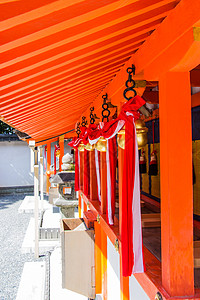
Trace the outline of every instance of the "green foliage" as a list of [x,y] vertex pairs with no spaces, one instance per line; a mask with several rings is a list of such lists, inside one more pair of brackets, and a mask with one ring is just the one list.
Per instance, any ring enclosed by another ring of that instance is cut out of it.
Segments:
[[14,134],[13,130],[14,129],[2,121],[0,121],[0,134]]

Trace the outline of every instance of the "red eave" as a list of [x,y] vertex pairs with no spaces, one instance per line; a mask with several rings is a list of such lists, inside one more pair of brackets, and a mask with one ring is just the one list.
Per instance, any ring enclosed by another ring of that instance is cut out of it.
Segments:
[[56,136],[73,129],[76,122],[101,92],[111,81],[120,69],[141,46],[151,34],[180,1],[176,0],[132,0],[128,1],[120,0],[95,1],[91,0],[55,1],[44,1],[25,1],[1,1],[0,66],[1,83],[0,96],[0,118],[19,130],[25,132],[37,141]]

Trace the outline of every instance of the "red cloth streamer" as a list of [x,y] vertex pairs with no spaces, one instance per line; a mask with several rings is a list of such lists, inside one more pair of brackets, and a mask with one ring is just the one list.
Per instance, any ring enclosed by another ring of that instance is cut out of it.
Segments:
[[88,152],[85,148],[84,150],[84,170],[83,187],[83,191],[86,196],[89,197],[90,193],[90,175],[89,158],[89,150]]
[[107,163],[107,208],[106,212],[107,218],[107,222],[111,225],[115,224],[114,223],[115,206],[116,190],[116,175],[117,155],[117,150],[116,137],[115,137],[108,140],[107,143],[106,161]]
[[98,199],[100,203],[101,201],[101,181],[100,166],[100,153],[96,148],[95,151],[95,161],[96,175],[97,185]]
[[153,153],[154,151],[154,125],[155,121],[152,121],[152,126],[153,140]]
[[144,271],[144,267],[142,247],[142,240],[140,206],[140,198],[139,175],[139,164],[137,140],[136,135],[136,131],[134,122],[139,116],[137,111],[145,102],[142,103],[141,99],[136,96],[131,100],[124,105],[121,113],[124,119],[126,118],[125,131],[125,145],[124,162],[123,179],[122,202],[122,226],[121,230],[122,234],[121,238],[122,244],[122,272],[123,276],[131,276],[132,273],[138,273]]
[[77,148],[75,151],[75,191],[79,191],[79,152]]
[[58,145],[53,146],[55,147],[54,152],[54,175],[56,175],[56,153],[59,149],[60,151],[60,146]]
[[[100,123],[97,128],[91,127],[86,131],[84,133],[84,139],[88,135],[89,142],[94,145],[101,135],[108,140],[114,137],[125,124],[125,155],[124,159],[122,205],[122,226],[121,230],[122,254],[122,272],[123,276],[131,276],[132,273],[144,272],[144,268],[142,244],[142,235],[141,220],[140,203],[139,168],[138,145],[137,147],[136,131],[134,121],[138,119],[140,114],[139,114],[138,109],[146,103],[140,96],[136,96],[122,106],[122,110],[117,119],[111,121],[106,123]],[[110,216],[113,217],[114,208],[112,200],[110,200],[110,212]],[[115,179],[110,172],[110,182]],[[81,136],[79,139],[84,140]],[[112,161],[110,165],[114,163]],[[76,141],[74,143],[76,146]],[[110,142],[108,146],[109,149]]]

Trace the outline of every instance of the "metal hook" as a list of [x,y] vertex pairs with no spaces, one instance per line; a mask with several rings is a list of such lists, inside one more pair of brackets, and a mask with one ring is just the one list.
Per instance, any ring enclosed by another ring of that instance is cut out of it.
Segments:
[[94,124],[95,123],[95,119],[93,114],[94,108],[95,107],[91,107],[90,110],[90,124]]
[[108,96],[107,93],[104,95],[102,95],[102,97],[105,103],[106,101]]
[[103,123],[105,118],[108,123],[108,118],[110,114],[110,112],[108,108],[109,108],[108,104],[106,102],[108,98],[107,92],[106,94],[102,96],[102,97],[104,101],[102,105],[102,110],[103,108],[102,113],[102,121]]
[[127,72],[128,74],[132,74],[135,75],[135,67],[132,63],[132,67],[127,68]]
[[82,127],[86,127],[87,123],[86,117],[84,116],[82,117],[82,121],[81,125]]
[[[127,72],[129,75],[128,74],[128,79],[125,83],[126,88],[123,93],[124,98],[129,101],[131,99],[137,95],[137,93],[135,89],[134,90],[136,83],[135,85],[135,81],[132,79],[132,75],[131,74],[135,75],[135,67],[133,64],[132,67],[127,68]],[[130,91],[134,93],[134,95],[129,97],[126,96],[127,92],[131,92]]]
[[80,122],[77,123],[76,131],[78,138],[81,132],[80,128],[79,125],[80,127]]

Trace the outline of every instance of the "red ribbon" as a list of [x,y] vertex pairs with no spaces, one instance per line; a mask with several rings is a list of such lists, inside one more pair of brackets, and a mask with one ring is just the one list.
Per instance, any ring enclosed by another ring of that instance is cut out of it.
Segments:
[[94,124],[90,124],[88,128],[86,127],[81,127],[81,132],[80,137],[76,138],[75,136],[72,141],[67,144],[73,148],[77,148],[81,141],[82,142],[86,145],[91,139],[91,141],[97,139],[102,136],[107,139],[108,139],[112,136],[115,131],[120,120],[124,120],[127,124],[127,122],[131,122],[133,120],[127,115],[131,114],[134,118],[134,121],[138,119],[140,115],[138,111],[139,108],[145,104],[145,102],[141,97],[137,95],[129,101],[124,104],[118,118],[109,122],[100,122],[98,126]]
[[[131,276],[133,269],[134,264],[133,243],[133,196],[135,177],[135,156],[136,158],[135,147],[135,125],[132,123],[139,118],[139,114],[138,109],[146,103],[140,96],[136,96],[124,104],[118,118],[109,122],[104,123],[100,123],[98,127],[91,127],[87,130],[84,131],[84,135],[80,137],[81,140],[85,139],[86,142],[87,139],[93,140],[97,139],[101,136],[108,139],[119,130],[118,125],[120,120],[125,120],[125,146],[124,159],[123,182],[122,205],[122,226],[121,230],[122,254],[122,272],[123,276]],[[72,144],[75,145],[75,142]]]
[[135,175],[135,128],[133,122],[134,117],[134,121],[139,118],[139,114],[137,110],[146,103],[141,97],[137,96],[131,100],[124,105],[122,109],[120,116],[126,120],[125,127],[125,143],[124,162],[123,179],[122,202],[122,226],[121,230],[122,254],[122,272],[123,276],[131,276],[133,268],[134,263],[133,244],[133,215],[132,208],[133,194]]
[[[114,223],[115,206],[116,192],[116,176],[117,156],[117,148],[116,137],[114,137],[108,140],[108,153],[105,154],[108,155],[108,156],[106,160],[107,162],[107,175],[109,171],[110,176],[107,176],[107,209],[106,213],[107,219],[108,224],[113,225]],[[108,207],[110,204],[110,208]],[[110,196],[110,200],[109,198]]]
[[89,197],[90,193],[90,175],[89,158],[89,150],[88,152],[85,148],[84,150],[84,170],[83,187],[83,191],[86,196]]

